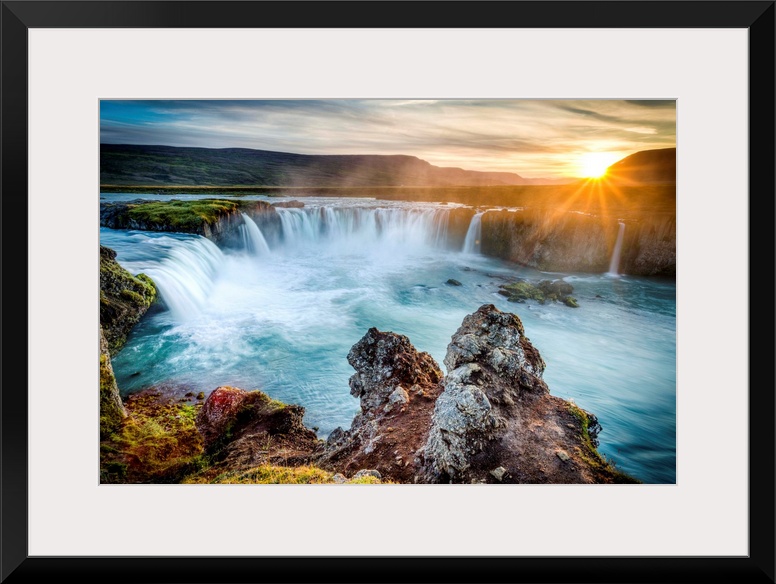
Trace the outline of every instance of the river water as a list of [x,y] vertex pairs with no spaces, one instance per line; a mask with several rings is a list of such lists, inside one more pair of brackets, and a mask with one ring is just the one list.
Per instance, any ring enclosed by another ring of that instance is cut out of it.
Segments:
[[[544,273],[480,255],[473,241],[450,243],[446,220],[450,206],[364,199],[310,198],[302,209],[279,209],[282,230],[266,236],[250,221],[242,229],[242,247],[224,250],[200,236],[100,229],[100,243],[117,251],[117,260],[132,273],[145,272],[158,284],[163,302],[138,323],[112,364],[123,395],[159,384],[183,385],[207,394],[221,384],[260,390],[279,400],[306,407],[305,423],[324,437],[339,425],[347,429],[358,410],[358,400],[349,395],[348,379],[353,372],[345,356],[371,326],[406,335],[418,349],[429,352],[445,371],[442,363],[450,338],[465,317],[487,302],[519,316],[529,337],[547,363],[544,377],[552,394],[568,399],[597,416],[602,426],[599,450],[622,470],[648,483],[675,483],[676,389],[675,282],[626,276]],[[499,285],[518,277],[534,280],[562,278],[573,285],[579,309],[555,303],[511,303],[497,293]],[[138,198],[138,195],[105,195],[106,200]],[[461,282],[461,287],[445,284],[451,278]]]

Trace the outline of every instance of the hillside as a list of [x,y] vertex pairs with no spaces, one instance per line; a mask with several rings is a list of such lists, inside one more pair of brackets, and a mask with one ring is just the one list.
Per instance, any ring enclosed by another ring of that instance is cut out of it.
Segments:
[[676,184],[676,148],[659,149],[640,151],[626,157],[612,165],[607,170],[606,176],[615,183],[623,185]]
[[100,183],[104,185],[160,186],[169,185],[226,186],[355,187],[394,186],[419,186],[424,187],[553,184],[566,181],[535,179],[526,179],[515,173],[501,172],[482,172],[453,168],[438,167],[414,156],[398,155],[307,155],[238,148],[216,149],[161,146],[101,144]]

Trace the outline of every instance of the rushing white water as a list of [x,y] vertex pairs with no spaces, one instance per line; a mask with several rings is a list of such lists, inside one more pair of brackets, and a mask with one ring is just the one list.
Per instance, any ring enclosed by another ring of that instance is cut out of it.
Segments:
[[619,266],[625,226],[624,222],[619,222],[619,229],[614,249],[611,257],[608,275],[614,276],[618,275]]
[[[450,338],[465,317],[487,302],[519,316],[529,337],[548,365],[544,377],[552,394],[568,399],[597,416],[602,426],[600,452],[644,482],[675,483],[676,373],[675,285],[671,282],[631,277],[611,278],[604,275],[545,274],[477,254],[461,253],[462,232],[454,240],[446,236],[449,207],[353,199],[315,202],[305,198],[305,208],[277,208],[281,223],[274,233],[265,229],[271,253],[254,262],[241,250],[220,252],[211,242],[197,236],[100,229],[101,243],[116,250],[118,261],[133,273],[145,272],[156,281],[170,310],[153,309],[133,330],[124,349],[112,361],[122,394],[165,384],[208,393],[221,384],[263,390],[276,399],[306,407],[305,422],[323,438],[337,426],[348,428],[360,405],[349,393],[348,379],[354,372],[347,361],[348,351],[372,326],[406,335],[419,350],[428,351],[441,366]],[[573,309],[558,303],[511,303],[498,293],[499,285],[520,277],[534,281],[562,277],[573,285],[580,308]],[[445,285],[450,277],[463,285]]]
[[295,248],[311,244],[325,244],[346,250],[355,246],[373,248],[415,250],[428,246],[443,247],[447,244],[449,209],[436,207],[422,208],[373,208],[351,207],[336,208],[328,207],[306,207],[302,208],[278,208],[282,229],[283,244]]
[[472,218],[464,241],[463,252],[468,254],[479,253],[480,250],[481,236],[482,231],[481,220],[485,212],[477,212]]
[[265,255],[270,253],[270,249],[268,244],[261,231],[254,221],[247,215],[242,213],[244,223],[240,228],[245,246],[248,251],[254,255]]
[[[176,321],[184,322],[199,314],[206,302],[215,282],[216,276],[224,260],[224,253],[212,242],[206,238],[161,234],[145,234],[141,232],[129,232],[138,248],[132,261],[125,262],[125,267],[134,273],[143,272],[150,276],[155,283],[163,301]],[[101,243],[109,247],[115,243],[109,234],[101,235]]]

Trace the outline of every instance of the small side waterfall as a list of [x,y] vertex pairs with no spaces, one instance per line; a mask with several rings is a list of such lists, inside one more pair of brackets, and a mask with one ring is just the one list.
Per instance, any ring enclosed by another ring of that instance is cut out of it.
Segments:
[[610,262],[608,274],[612,276],[617,276],[619,267],[625,225],[623,222],[619,222],[619,230],[615,245]]
[[472,218],[466,234],[462,251],[471,254],[480,252],[481,234],[482,227],[481,222],[482,217],[486,211],[475,213],[475,214]]
[[242,213],[244,225],[240,227],[246,249],[253,255],[265,255],[270,253],[270,249],[261,231],[254,221],[246,214]]

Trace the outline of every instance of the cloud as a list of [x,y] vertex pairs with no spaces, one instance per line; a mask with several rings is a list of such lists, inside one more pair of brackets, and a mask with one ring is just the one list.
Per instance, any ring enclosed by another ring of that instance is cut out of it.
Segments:
[[636,127],[625,128],[625,131],[630,132],[641,134],[657,134],[657,128],[640,126]]
[[659,105],[646,105],[640,100],[426,100],[422,99],[380,100],[102,100],[100,140],[107,143],[157,144],[219,148],[240,147],[310,154],[405,154],[418,156],[434,164],[476,169],[513,171],[528,177],[551,176],[572,172],[574,157],[584,152],[601,151],[629,154],[642,149],[675,146],[675,101],[663,102]]

